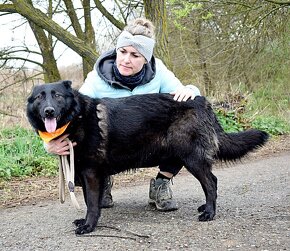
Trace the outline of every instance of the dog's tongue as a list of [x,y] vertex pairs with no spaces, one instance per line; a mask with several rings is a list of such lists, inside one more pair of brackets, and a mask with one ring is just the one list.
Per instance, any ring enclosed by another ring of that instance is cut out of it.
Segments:
[[45,127],[47,132],[51,133],[55,131],[56,131],[57,126],[56,119],[57,118],[53,118],[51,119],[45,118]]

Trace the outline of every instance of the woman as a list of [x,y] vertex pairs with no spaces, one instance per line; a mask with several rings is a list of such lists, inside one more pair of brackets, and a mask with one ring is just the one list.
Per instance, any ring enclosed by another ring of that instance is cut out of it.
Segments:
[[[155,43],[154,36],[154,25],[148,20],[143,18],[139,18],[134,20],[124,28],[124,30],[118,37],[116,48],[103,54],[97,61],[93,69],[88,75],[84,83],[80,89],[80,92],[93,98],[99,98],[108,97],[113,98],[124,97],[132,95],[152,93],[171,93],[175,101],[185,101],[200,94],[199,89],[194,86],[183,86],[181,82],[166,67],[161,61],[153,56],[153,51]],[[159,166],[160,170],[155,178],[151,179],[149,193],[149,202],[155,205],[158,210],[163,211],[170,211],[178,209],[177,204],[173,198],[170,186],[170,181],[177,172],[173,172],[174,163],[168,162]],[[49,142],[46,148],[48,152],[60,155],[64,155],[69,154],[67,142],[64,139],[69,135],[65,135],[58,139]],[[111,176],[109,177],[107,183],[102,202],[102,207],[113,207],[113,201],[111,193],[111,189],[113,184]]]

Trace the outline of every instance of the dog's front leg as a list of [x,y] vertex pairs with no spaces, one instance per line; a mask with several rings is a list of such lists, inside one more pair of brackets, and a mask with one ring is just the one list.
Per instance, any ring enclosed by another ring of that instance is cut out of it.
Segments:
[[77,224],[77,228],[75,231],[76,234],[83,234],[91,232],[94,230],[98,222],[99,216],[100,218],[100,204],[102,193],[103,186],[103,182],[101,176],[97,175],[95,171],[93,170],[86,170],[82,172],[83,178],[83,191],[87,208],[86,218],[83,220],[79,220],[75,221],[76,226]]

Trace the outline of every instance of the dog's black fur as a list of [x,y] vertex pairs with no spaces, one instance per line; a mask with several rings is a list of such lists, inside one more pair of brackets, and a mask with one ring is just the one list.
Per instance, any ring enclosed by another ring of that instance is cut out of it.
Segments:
[[62,81],[62,82],[40,85],[35,87],[32,94],[28,99],[27,114],[29,121],[35,130],[45,131],[44,122],[45,117],[57,117],[57,128],[61,127],[70,121],[69,126],[66,131],[72,141],[77,142],[75,149],[75,167],[76,177],[82,186],[87,209],[86,218],[74,221],[77,226],[76,233],[81,234],[90,232],[94,230],[100,216],[100,205],[105,177],[131,169],[156,166],[162,163],[176,163],[177,168],[183,166],[198,179],[205,193],[206,203],[198,208],[201,213],[199,217],[199,221],[208,221],[213,219],[216,213],[217,179],[210,170],[215,159],[230,161],[241,158],[249,152],[263,145],[268,140],[268,134],[258,130],[250,130],[238,133],[225,133],[218,122],[208,101],[203,97],[196,97],[193,101],[181,102],[174,101],[171,95],[163,94],[154,94],[138,95],[125,98],[111,99],[92,99],[71,88],[71,81]]

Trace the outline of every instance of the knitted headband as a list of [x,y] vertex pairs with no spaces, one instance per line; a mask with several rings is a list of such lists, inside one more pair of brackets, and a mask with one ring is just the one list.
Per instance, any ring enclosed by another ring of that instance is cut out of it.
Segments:
[[143,35],[133,35],[129,32],[127,31],[123,31],[119,36],[117,42],[116,49],[127,46],[133,46],[138,52],[144,56],[148,63],[151,60],[155,43],[155,40],[151,38],[147,37]]

